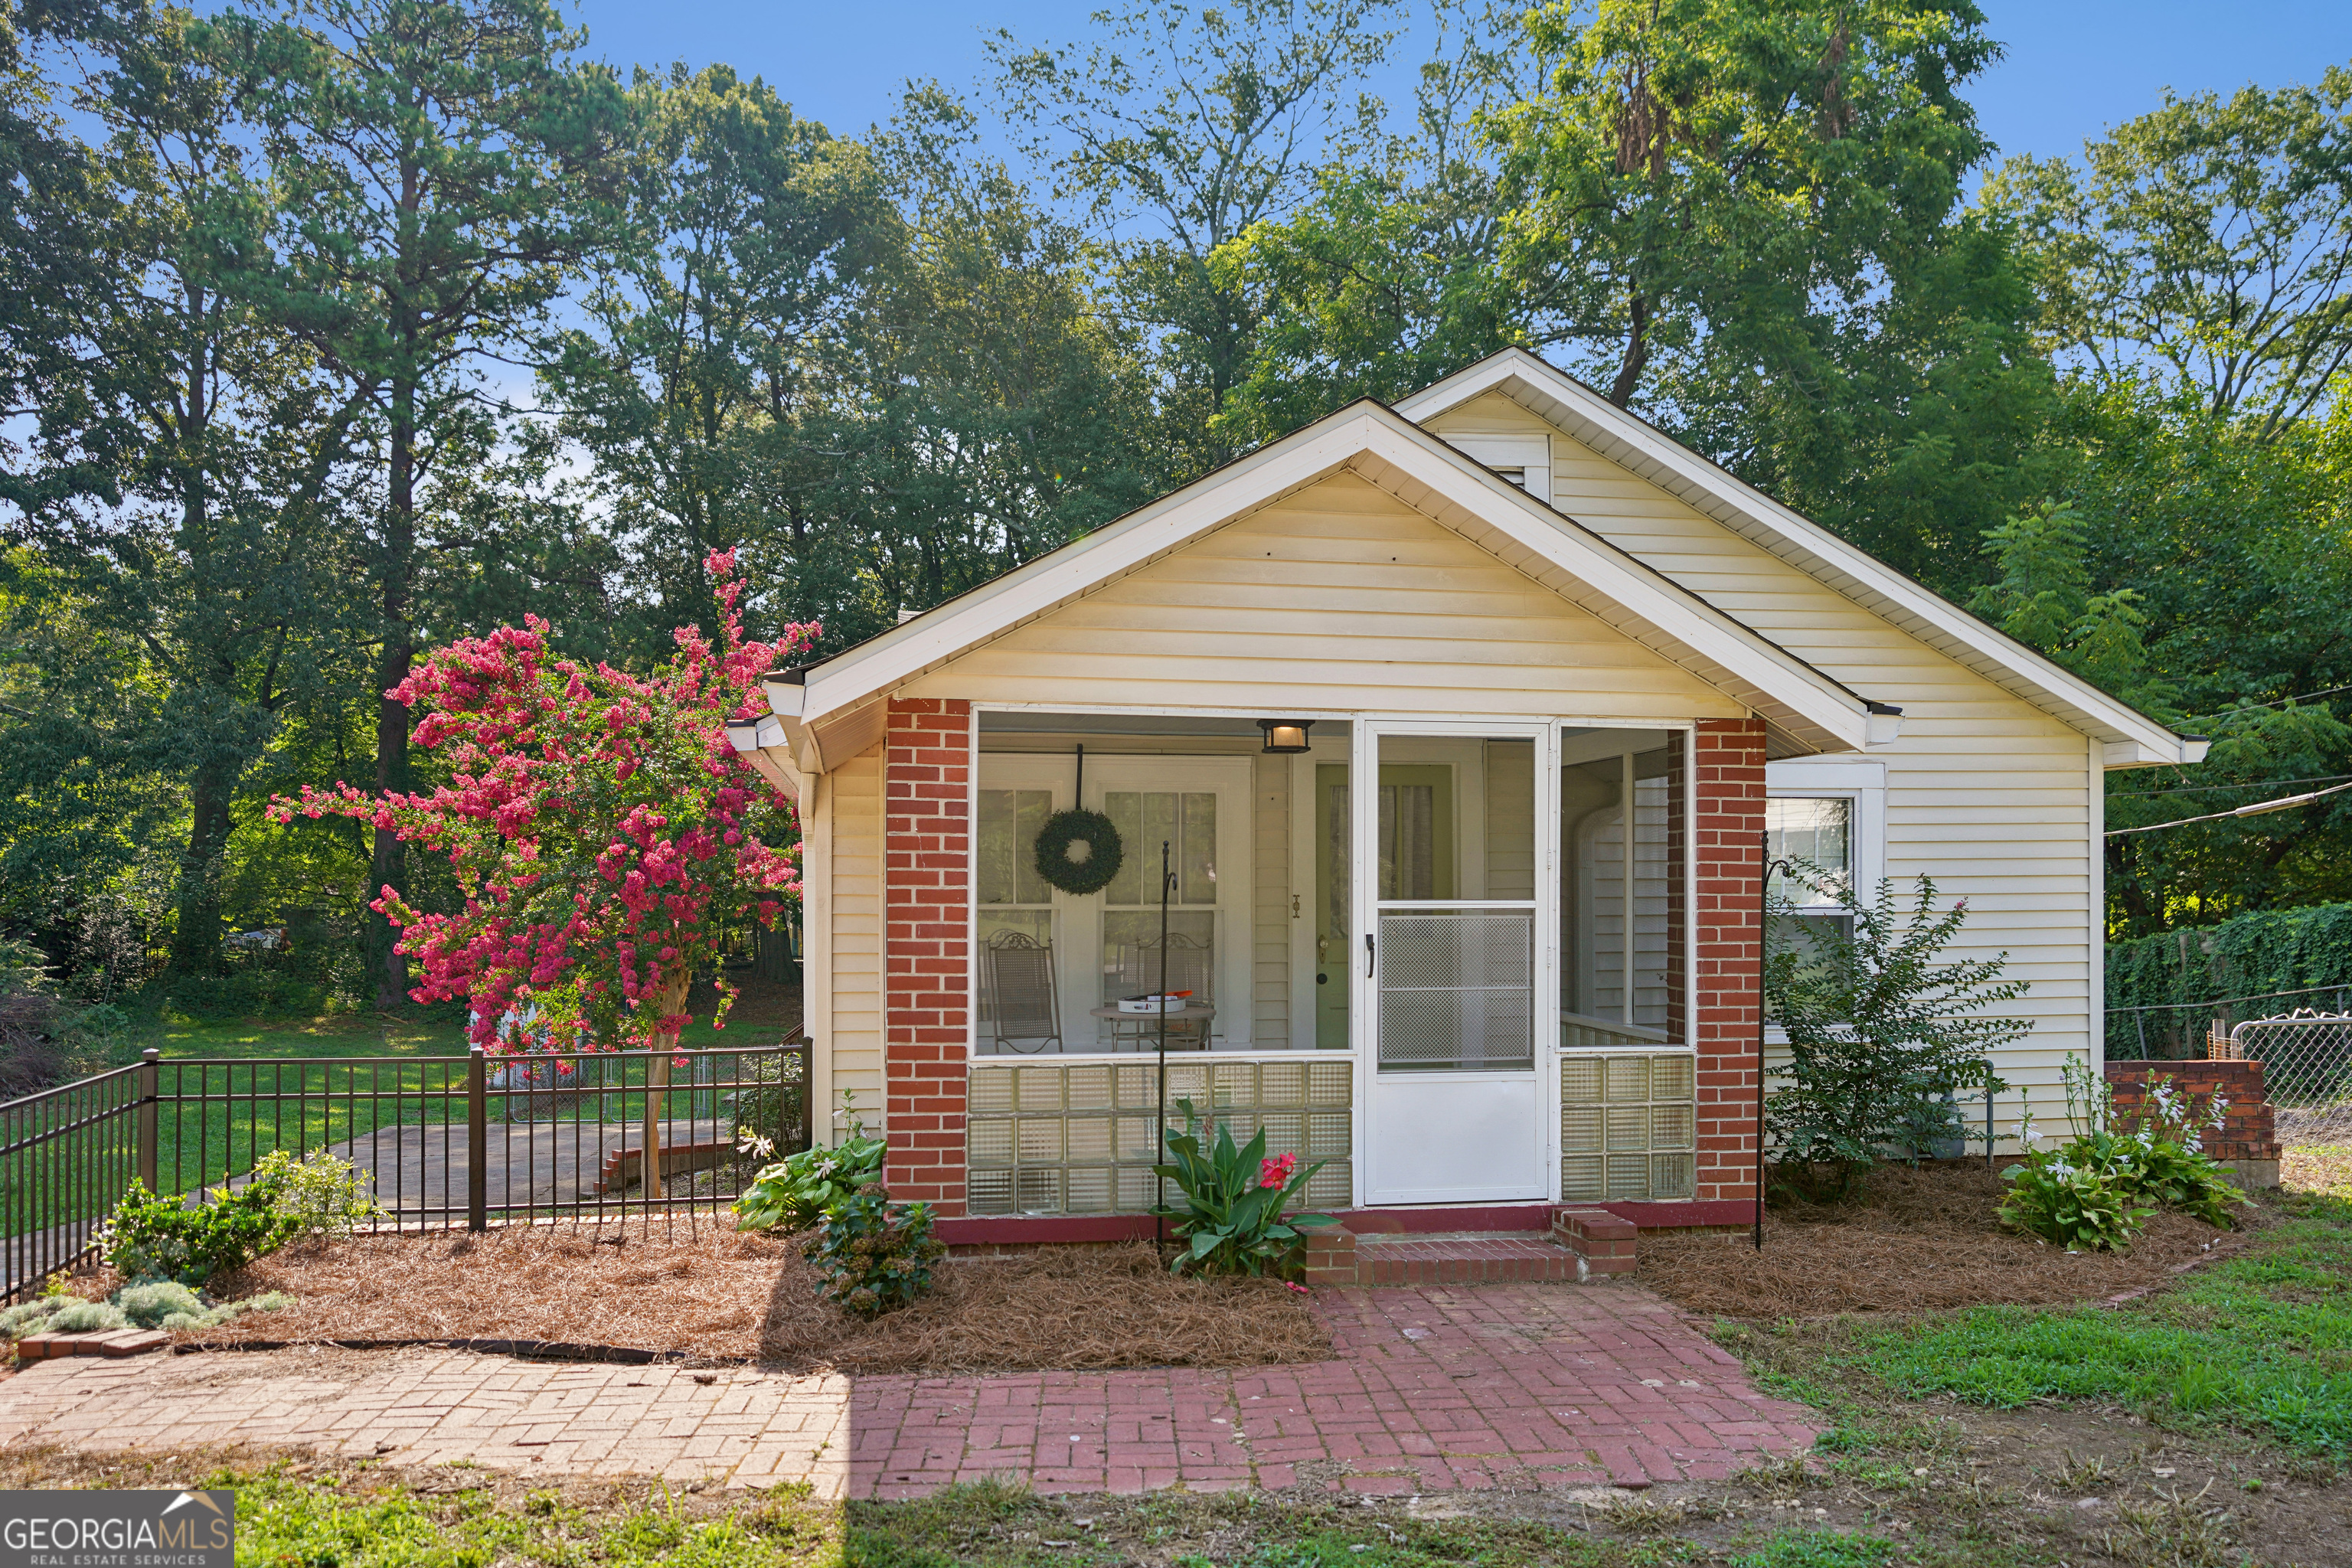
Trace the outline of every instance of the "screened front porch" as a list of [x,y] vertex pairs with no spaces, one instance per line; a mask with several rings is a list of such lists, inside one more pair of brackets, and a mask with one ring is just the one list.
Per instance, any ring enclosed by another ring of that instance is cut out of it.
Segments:
[[[973,1213],[1086,1213],[1148,1206],[1159,1082],[1150,1057],[1168,1050],[1169,1103],[1187,1098],[1244,1139],[1264,1129],[1271,1150],[1328,1162],[1318,1203],[1688,1196],[1696,1161],[1696,1083],[1686,1019],[1688,730],[1552,724],[1402,726],[1330,717],[1076,714],[983,710],[977,724],[969,1152]],[[1118,868],[1089,889],[1087,841],[1073,875],[1039,865],[1068,838],[1054,820],[1073,807],[1102,814],[1117,836]],[[1276,1063],[1326,1061],[1307,1077]]]

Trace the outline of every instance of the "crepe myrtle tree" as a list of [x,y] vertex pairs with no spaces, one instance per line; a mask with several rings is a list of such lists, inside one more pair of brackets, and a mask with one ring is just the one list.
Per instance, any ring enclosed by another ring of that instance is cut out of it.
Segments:
[[[428,795],[368,794],[346,784],[273,800],[273,817],[346,816],[448,857],[465,900],[457,913],[420,911],[387,885],[372,906],[400,930],[400,949],[422,964],[416,1001],[465,1000],[472,1010],[469,1037],[491,1053],[518,1048],[499,1028],[508,1011],[535,1005],[591,1048],[649,1048],[649,1087],[666,1083],[694,973],[707,967],[719,980],[713,1023],[721,1026],[735,995],[716,964],[727,929],[748,915],[767,926],[798,890],[797,824],[726,739],[725,721],[758,709],[758,674],[818,635],[815,624],[789,625],[773,646],[743,638],[738,605],[743,588],[732,552],[713,552],[706,563],[722,617],[717,644],[694,626],[677,628],[674,656],[646,677],[551,656],[547,624],[536,617],[436,649],[388,695],[421,717],[414,742],[442,757],[451,780]],[[658,1193],[658,1092],[646,1096],[646,1193]]]
[[1804,862],[1782,863],[1791,880],[1836,903],[1838,917],[1810,917],[1775,888],[1769,889],[1762,984],[1767,1017],[1786,1031],[1790,1055],[1769,1075],[1783,1084],[1766,1097],[1767,1142],[1777,1151],[1779,1185],[1811,1202],[1847,1198],[1874,1165],[1888,1157],[1912,1161],[1948,1137],[1966,1137],[1950,1101],[1958,1091],[2005,1089],[1990,1063],[1995,1050],[2030,1033],[2031,1020],[1985,1014],[2026,994],[2029,982],[2001,978],[2009,955],[1937,962],[1967,923],[1966,899],[1939,910],[1935,882],[1920,876],[1906,909],[1890,877],[1866,900],[1843,878]]

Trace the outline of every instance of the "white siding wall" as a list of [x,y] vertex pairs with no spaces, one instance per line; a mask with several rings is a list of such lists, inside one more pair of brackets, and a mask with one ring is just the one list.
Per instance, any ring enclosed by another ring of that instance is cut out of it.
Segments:
[[883,1003],[884,799],[882,747],[877,746],[825,775],[832,871],[828,965],[831,986],[828,1103],[815,1108],[815,1127],[822,1141],[844,1089],[855,1090],[857,1113],[869,1133],[879,1136],[885,1126]]
[[1689,675],[1370,483],[1340,474],[1226,526],[1160,561],[1013,630],[908,685],[903,696],[1110,706],[1225,707],[1261,712],[1285,710],[1643,718],[1739,717],[1745,710]]
[[[2052,1125],[2063,1111],[2059,1068],[2070,1053],[2095,1061],[2093,986],[2098,982],[2092,844],[2095,760],[2089,739],[1977,676],[1655,486],[1633,475],[1507,398],[1492,394],[1435,420],[1427,427],[1447,438],[1549,435],[1554,506],[1865,697],[1904,709],[1902,739],[1869,753],[1887,763],[1887,874],[1899,879],[1931,875],[1943,895],[1967,899],[1971,915],[1959,951],[1973,957],[2009,953],[2009,975],[2032,982],[2015,1014],[2035,1019],[2035,1031],[1999,1063],[2004,1078],[2031,1088],[2039,1120]],[[2014,1090],[1997,1107],[1997,1125],[2012,1125],[2019,1102]]]

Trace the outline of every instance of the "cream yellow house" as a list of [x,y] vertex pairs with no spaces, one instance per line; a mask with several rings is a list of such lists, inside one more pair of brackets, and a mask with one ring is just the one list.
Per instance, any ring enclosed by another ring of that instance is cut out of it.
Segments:
[[[2100,1057],[2101,779],[2105,770],[2197,761],[2203,743],[2168,731],[1722,471],[1528,353],[1499,353],[1393,407],[1360,401],[1072,544],[833,658],[767,679],[772,716],[733,726],[734,743],[801,806],[805,828],[806,1001],[816,1097],[887,1134],[893,1194],[933,1201],[950,1240],[1124,1235],[1150,1205],[1157,1108],[1182,1098],[1324,1166],[1310,1193],[1322,1206],[1452,1214],[1594,1204],[1650,1223],[1738,1223],[1754,1198],[1762,867],[1786,854],[1843,868],[1862,883],[1926,874],[1969,904],[1969,951],[2007,953],[2035,1028],[1997,1064],[2011,1083],[2050,1089],[2068,1055]],[[1181,1013],[1138,1013],[1130,998],[1182,991]]]

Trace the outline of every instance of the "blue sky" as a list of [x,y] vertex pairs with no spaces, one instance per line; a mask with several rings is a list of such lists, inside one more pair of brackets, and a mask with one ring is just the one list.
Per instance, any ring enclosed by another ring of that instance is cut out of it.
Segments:
[[[2166,85],[2186,91],[2315,80],[2326,65],[2352,62],[2352,5],[2344,0],[1980,0],[2009,57],[1977,84],[1973,96],[1990,131],[2005,153],[2070,153],[2107,126],[2153,107]],[[999,0],[995,5],[907,0],[887,5],[782,0],[586,0],[576,12],[591,29],[591,52],[621,63],[727,60],[746,74],[764,75],[794,107],[837,131],[856,132],[887,113],[902,79],[931,76],[961,91],[973,88],[983,68],[982,31],[1003,26],[1024,42],[1067,41],[1084,33],[1087,16],[1104,0]],[[1419,58],[1409,40],[1403,57]]]

